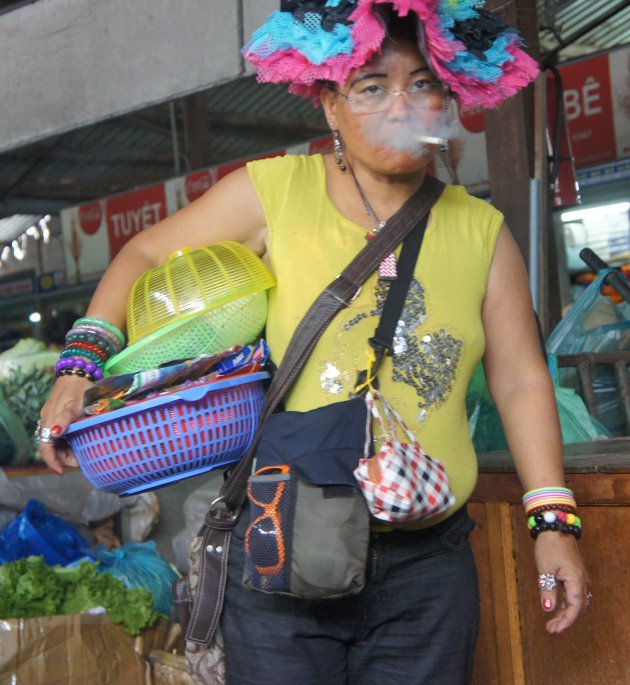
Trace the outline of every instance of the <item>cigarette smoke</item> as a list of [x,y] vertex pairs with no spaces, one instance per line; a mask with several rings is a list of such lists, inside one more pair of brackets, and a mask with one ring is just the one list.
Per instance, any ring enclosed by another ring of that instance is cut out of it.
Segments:
[[365,115],[360,118],[360,124],[367,139],[376,146],[389,148],[398,152],[405,152],[417,158],[431,153],[430,145],[439,144],[457,136],[460,130],[460,125],[456,116],[452,113],[451,109],[438,111],[428,109],[424,110],[407,108],[405,116],[389,116],[388,112]]

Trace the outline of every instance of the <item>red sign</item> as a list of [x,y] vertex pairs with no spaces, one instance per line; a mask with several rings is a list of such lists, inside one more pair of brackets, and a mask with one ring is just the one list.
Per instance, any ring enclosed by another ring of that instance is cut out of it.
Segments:
[[164,184],[158,184],[140,189],[127,194],[111,197],[106,200],[106,210],[108,234],[110,249],[110,259],[114,257],[124,244],[139,232],[157,223],[167,217],[165,189]]
[[319,153],[323,154],[333,151],[332,137],[328,136],[310,142],[309,147],[309,154],[313,155],[314,154]]
[[99,202],[79,206],[78,214],[79,224],[84,233],[88,235],[92,235],[97,232],[101,225],[102,217],[102,207],[100,202]]
[[560,70],[563,79],[565,110],[570,134],[572,151],[578,168],[592,166],[617,159],[612,96],[610,78],[609,57],[606,53],[563,66]]
[[460,110],[459,114],[462,126],[468,131],[472,133],[479,133],[484,131],[485,125],[483,110]]
[[206,170],[191,174],[186,177],[184,182],[186,197],[188,202],[192,202],[206,192],[213,184],[213,178],[210,172]]

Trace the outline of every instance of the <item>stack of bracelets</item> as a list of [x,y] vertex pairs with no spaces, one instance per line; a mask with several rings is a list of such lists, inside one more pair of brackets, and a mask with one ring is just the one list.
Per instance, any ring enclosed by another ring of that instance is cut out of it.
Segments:
[[76,375],[94,382],[103,379],[103,369],[107,361],[121,351],[126,341],[122,332],[115,326],[101,319],[84,317],[75,321],[72,328],[66,335],[66,346],[55,366],[56,376]]
[[532,538],[536,539],[541,532],[552,530],[570,534],[579,539],[582,531],[581,521],[577,514],[577,505],[572,491],[563,487],[545,487],[528,491],[523,496],[522,500],[526,513],[528,526]]

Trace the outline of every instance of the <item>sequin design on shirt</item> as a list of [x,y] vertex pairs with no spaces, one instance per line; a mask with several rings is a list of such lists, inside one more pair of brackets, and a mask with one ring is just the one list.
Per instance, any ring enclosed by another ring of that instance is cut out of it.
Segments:
[[[394,338],[393,373],[392,377],[394,381],[401,382],[413,387],[418,397],[418,420],[424,420],[430,408],[438,406],[444,402],[452,390],[458,365],[463,349],[463,341],[456,338],[443,328],[427,331],[420,335],[415,332],[427,319],[426,300],[424,288],[418,280],[413,277]],[[375,290],[375,307],[369,312],[359,312],[345,324],[344,329],[349,330],[362,320],[369,316],[375,318],[380,317],[389,288],[389,283],[379,281]]]

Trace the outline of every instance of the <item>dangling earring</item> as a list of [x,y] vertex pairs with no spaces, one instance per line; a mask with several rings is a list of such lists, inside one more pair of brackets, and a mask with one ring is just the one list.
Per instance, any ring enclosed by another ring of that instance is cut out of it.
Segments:
[[443,142],[440,143],[439,149],[440,153],[444,154],[449,151],[448,150],[449,146],[448,139],[443,139]]
[[333,150],[335,163],[337,164],[342,172],[347,170],[347,168],[343,158],[343,147],[341,141],[340,135],[338,130],[333,129],[332,133],[333,137]]

